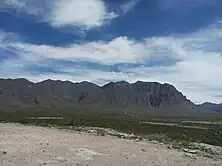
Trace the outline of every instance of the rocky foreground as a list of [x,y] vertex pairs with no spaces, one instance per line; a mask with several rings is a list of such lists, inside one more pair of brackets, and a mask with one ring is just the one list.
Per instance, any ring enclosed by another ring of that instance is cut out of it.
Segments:
[[25,126],[17,124],[10,124],[6,123],[4,124],[0,124],[0,166],[39,166],[43,165],[52,166],[64,166],[66,165],[73,166],[77,165],[82,166],[107,166],[111,165],[116,166],[188,166],[218,166],[222,165],[221,159],[212,158],[200,156],[192,157],[184,152],[177,150],[168,148],[164,145],[151,143],[147,142],[122,139],[110,136],[98,136],[87,133],[81,133],[73,131],[65,131],[60,129],[31,126]]

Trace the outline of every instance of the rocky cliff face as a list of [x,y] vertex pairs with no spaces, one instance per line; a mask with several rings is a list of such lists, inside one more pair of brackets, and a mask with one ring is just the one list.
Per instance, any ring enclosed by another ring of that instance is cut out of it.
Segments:
[[164,107],[170,105],[175,105],[183,103],[191,103],[186,97],[173,86],[169,84],[162,84],[155,82],[141,82],[139,81],[133,84],[132,85],[132,86],[134,90],[137,95],[140,102],[143,103],[145,102],[150,104],[153,107]]
[[0,79],[0,106],[17,105],[46,105],[67,104],[88,105],[105,106],[110,107],[127,106],[131,106],[160,107],[164,107],[181,104],[181,103],[192,104],[186,97],[173,86],[168,84],[162,84],[155,82],[140,82],[140,81],[131,84],[127,82],[123,81],[119,82],[111,82],[101,87],[95,84],[88,82],[74,83],[67,81],[59,81],[47,80],[37,83],[33,83],[25,79]]

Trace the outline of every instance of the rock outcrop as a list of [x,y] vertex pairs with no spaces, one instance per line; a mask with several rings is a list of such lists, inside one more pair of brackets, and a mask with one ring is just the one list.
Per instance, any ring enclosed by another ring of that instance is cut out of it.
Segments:
[[131,106],[156,107],[154,108],[165,107],[174,105],[185,104],[192,104],[187,98],[172,85],[168,84],[162,84],[155,82],[143,82],[139,81],[131,84],[127,82],[123,81],[117,82],[111,82],[101,87],[95,84],[88,82],[74,83],[67,81],[60,81],[46,80],[41,82],[35,83],[29,81],[25,79],[0,79],[0,106],[17,105],[50,105],[63,104],[86,105],[105,106],[110,107],[127,106]]

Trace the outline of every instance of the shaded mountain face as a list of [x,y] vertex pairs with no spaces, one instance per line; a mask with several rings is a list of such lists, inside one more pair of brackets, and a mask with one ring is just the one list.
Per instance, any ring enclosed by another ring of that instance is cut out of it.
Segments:
[[144,102],[148,104],[148,103],[153,107],[165,107],[170,105],[187,104],[191,104],[191,102],[180,92],[173,86],[169,84],[162,84],[155,82],[143,82],[139,81],[130,85],[133,87],[134,91],[138,97],[139,103],[144,103]]
[[119,82],[111,82],[101,87],[95,84],[88,82],[74,83],[67,81],[60,81],[46,80],[38,83],[34,83],[29,81],[25,79],[0,79],[0,107],[30,105],[56,105],[60,104],[64,105],[69,104],[75,105],[96,106],[115,107],[134,106],[141,106],[147,108],[161,108],[169,106],[184,104],[193,104],[186,97],[173,86],[168,84],[162,84],[155,82],[140,82],[140,81],[131,84],[127,82],[123,81]]
[[199,106],[206,109],[212,110],[217,112],[221,112],[222,114],[222,103],[220,104],[218,104],[206,102],[200,105]]

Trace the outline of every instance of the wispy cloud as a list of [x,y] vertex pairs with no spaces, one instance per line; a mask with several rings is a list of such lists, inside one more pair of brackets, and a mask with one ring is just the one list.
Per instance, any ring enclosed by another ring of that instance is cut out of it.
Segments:
[[214,26],[200,30],[200,31],[192,33],[188,35],[161,37],[146,38],[142,41],[138,41],[125,37],[119,37],[114,39],[110,41],[97,41],[80,44],[72,44],[68,46],[64,47],[60,47],[45,45],[34,45],[26,43],[19,42],[11,43],[9,46],[21,51],[21,55],[25,56],[27,54],[29,57],[30,53],[32,58],[43,59],[55,59],[59,60],[82,61],[87,61],[104,64],[131,63],[138,63],[145,64],[151,60],[164,60],[187,61],[192,61],[205,59],[217,57],[221,57],[220,56],[222,50],[220,46],[222,39],[222,34],[219,23]]
[[[33,81],[40,81],[47,78],[64,80],[79,81],[86,80],[101,84],[108,80],[126,80],[133,83],[137,80],[167,82],[173,84],[180,90],[196,103],[207,101],[217,102],[221,102],[222,83],[222,23],[220,21],[210,26],[188,34],[151,37],[138,41],[134,39],[122,36],[115,38],[110,41],[99,41],[80,43],[75,43],[65,46],[36,45],[23,42],[20,37],[15,34],[5,32],[0,30],[0,77],[24,77]],[[65,27],[69,27],[73,28],[78,27],[84,31],[93,28],[102,27],[114,19],[133,10],[141,0],[132,0],[120,6],[118,12],[113,12],[105,2],[100,0],[5,0],[0,2],[0,10],[12,8],[17,10],[14,14],[18,15],[26,13],[34,17],[36,21],[45,21],[55,28]],[[214,5],[218,3],[218,0],[214,0],[210,1],[206,0],[157,0],[156,3],[165,10],[175,11],[193,9],[201,5]],[[107,70],[89,65],[81,66],[82,61],[107,67]],[[61,62],[68,61],[72,65],[66,65]],[[42,68],[51,70],[45,71],[41,71]],[[118,71],[113,69],[117,65]],[[183,5],[183,10],[179,7]],[[80,65],[74,65],[75,62]]]
[[[221,23],[217,23],[193,33],[177,36],[177,35],[147,38],[142,41],[138,41],[125,37],[119,37],[110,41],[100,41],[77,44],[72,44],[66,47],[57,47],[45,45],[34,45],[11,39],[7,42],[3,42],[6,38],[7,34],[3,32],[0,33],[0,46],[14,50],[14,54],[19,56],[13,60],[0,60],[0,76],[7,77],[25,77],[35,81],[48,78],[77,81],[86,80],[96,82],[102,84],[106,80],[126,80],[132,82],[137,80],[167,82],[173,84],[191,99],[197,103],[205,101],[221,102],[221,98],[217,97],[222,93],[222,65],[222,51],[221,47],[222,43],[222,36]],[[119,71],[110,70],[106,71],[98,69],[94,69],[90,66],[84,67],[69,66],[60,64],[55,65],[54,61],[63,61],[78,62],[84,61],[98,63],[110,66],[119,64]],[[28,66],[35,65],[41,66],[47,64],[59,72],[50,72],[42,74],[41,72],[31,70]],[[156,60],[171,62],[169,66],[161,63],[148,66],[146,65]],[[133,64],[138,64],[139,67],[131,67]],[[129,64],[125,66],[121,63]]]
[[119,37],[109,42],[101,41],[92,42],[83,44],[73,44],[66,47],[57,47],[45,45],[34,45],[23,43],[15,43],[11,44],[11,46],[21,51],[21,54],[25,55],[26,54],[32,54],[32,57],[43,59],[55,59],[59,60],[82,61],[89,61],[99,63],[107,64],[126,63],[135,63],[140,61],[147,56],[144,54],[147,53],[145,49],[147,47],[142,43],[137,43],[136,41],[128,39],[127,37]]
[[39,16],[39,15],[43,14],[44,10],[44,9],[46,6],[44,8],[44,4],[43,0],[36,1],[32,0],[2,0],[0,3],[0,9],[8,9],[12,8],[16,10],[16,14],[19,15],[22,13],[24,13],[35,16]]
[[130,0],[129,2],[125,3],[122,5],[121,6],[122,13],[125,14],[133,10],[136,6],[137,4],[138,6],[138,2],[139,3],[144,0]]

